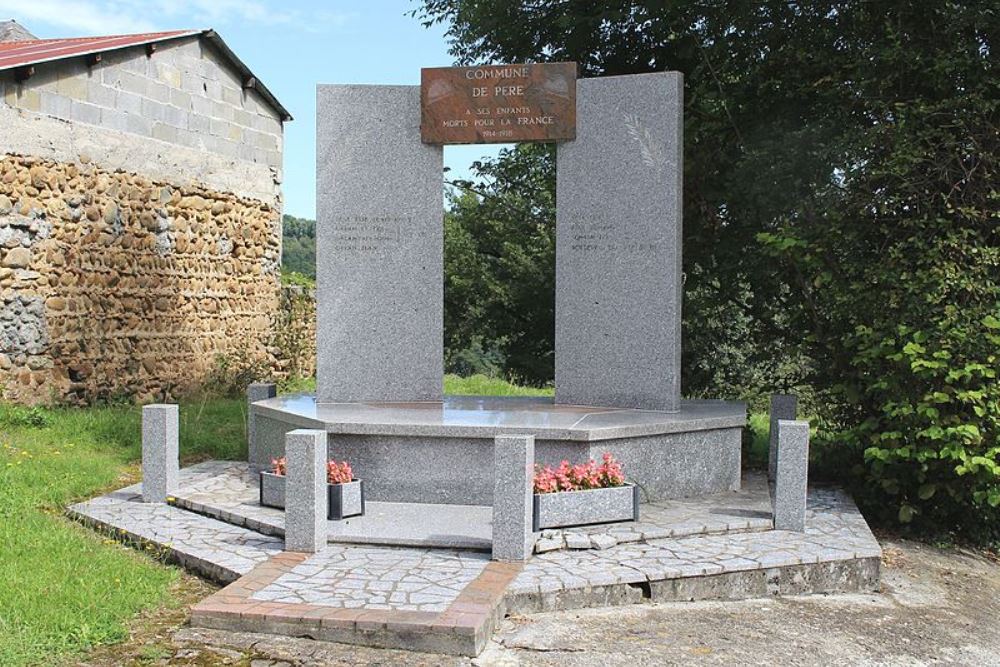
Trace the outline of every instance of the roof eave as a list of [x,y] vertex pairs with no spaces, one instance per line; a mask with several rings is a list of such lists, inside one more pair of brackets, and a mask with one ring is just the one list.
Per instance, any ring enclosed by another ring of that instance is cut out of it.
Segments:
[[30,66],[113,51],[121,49],[160,43],[193,37],[199,37],[208,40],[239,73],[244,86],[255,90],[279,115],[283,122],[293,120],[289,112],[228,46],[221,37],[212,29],[181,31],[166,37],[162,36],[131,42],[126,45],[88,49],[76,51],[69,55],[63,54],[33,59],[28,63],[0,67],[0,71],[13,70],[26,66]]
[[62,54],[34,59],[27,63],[0,67],[0,71],[26,66],[31,66],[73,58],[112,51],[168,41],[200,35],[207,31],[197,30],[192,30],[165,37],[158,37],[132,42],[126,45],[88,49],[75,51],[71,54]]
[[265,99],[280,114],[282,121],[290,121],[294,118],[262,82],[253,73],[228,46],[218,33],[212,29],[208,29],[199,33],[217,48],[240,74],[245,86],[253,89]]

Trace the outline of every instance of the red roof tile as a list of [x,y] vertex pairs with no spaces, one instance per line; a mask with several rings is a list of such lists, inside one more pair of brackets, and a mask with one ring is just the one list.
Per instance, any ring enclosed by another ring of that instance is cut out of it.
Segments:
[[182,30],[114,36],[27,40],[7,42],[0,42],[0,71],[35,65],[67,58],[87,55],[192,36],[199,36],[207,40],[218,49],[245,81],[249,81],[253,88],[278,111],[283,120],[292,120],[291,115],[238,57],[231,50],[214,30]]
[[0,70],[36,64],[69,57],[84,55],[133,46],[200,34],[201,30],[181,30],[177,31],[98,37],[29,40],[13,42],[0,43]]

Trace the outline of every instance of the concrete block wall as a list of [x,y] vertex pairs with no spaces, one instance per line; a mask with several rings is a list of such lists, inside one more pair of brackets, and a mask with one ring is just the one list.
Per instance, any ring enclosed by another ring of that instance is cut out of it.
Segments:
[[[3,102],[9,107],[211,153],[232,160],[263,164],[276,170],[279,180],[282,161],[282,121],[278,113],[254,89],[244,89],[238,74],[209,43],[197,37],[162,43],[150,57],[143,46],[102,54],[102,61],[89,68],[81,57],[37,65],[34,76],[19,84],[14,81],[13,72],[0,72],[0,86]],[[18,152],[18,148],[4,145],[3,151]]]

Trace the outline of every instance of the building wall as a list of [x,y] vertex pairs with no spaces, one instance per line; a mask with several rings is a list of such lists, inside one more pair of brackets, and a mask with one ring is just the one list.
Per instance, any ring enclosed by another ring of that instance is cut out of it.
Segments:
[[0,380],[5,398],[27,403],[60,401],[85,402],[103,398],[126,397],[146,401],[179,395],[196,388],[218,370],[219,364],[270,366],[274,318],[279,309],[280,222],[278,209],[264,203],[205,188],[181,187],[120,170],[110,172],[94,164],[60,163],[29,157],[5,156],[0,161]]
[[232,159],[265,164],[277,168],[281,167],[282,125],[279,116],[253,89],[244,89],[237,75],[208,42],[194,37],[160,44],[152,56],[146,56],[145,47],[135,47],[102,55],[102,61],[89,68],[81,57],[36,66],[36,74],[20,85],[14,82],[12,71],[2,75],[4,102],[9,106],[218,154]]
[[107,55],[91,69],[80,59],[38,66],[35,75],[18,85],[9,73],[0,73],[0,385],[4,398],[26,403],[81,402],[126,396],[142,402],[177,396],[216,376],[221,363],[275,368],[275,327],[280,311],[281,165],[282,125],[277,113],[252,90],[246,91],[210,45],[194,38],[162,46],[149,58],[141,47]]

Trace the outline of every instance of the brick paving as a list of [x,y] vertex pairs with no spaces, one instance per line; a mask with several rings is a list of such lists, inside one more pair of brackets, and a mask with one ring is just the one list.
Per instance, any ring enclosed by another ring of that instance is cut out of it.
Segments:
[[481,652],[503,616],[502,602],[505,590],[522,565],[484,561],[478,573],[438,610],[351,608],[326,604],[327,599],[310,602],[289,602],[261,599],[260,595],[291,576],[300,568],[320,572],[327,564],[308,555],[287,552],[275,555],[243,577],[193,607],[191,621],[193,626],[234,631],[268,633],[388,648],[402,648],[440,653],[475,656]]

